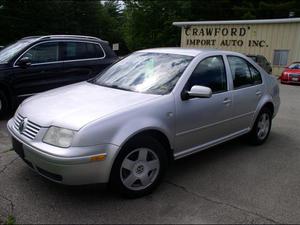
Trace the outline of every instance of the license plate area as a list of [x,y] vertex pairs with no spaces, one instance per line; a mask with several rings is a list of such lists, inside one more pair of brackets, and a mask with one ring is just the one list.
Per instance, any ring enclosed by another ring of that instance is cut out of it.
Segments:
[[293,76],[292,81],[298,81],[300,79],[295,77],[294,77]]
[[24,159],[25,155],[24,156],[24,151],[22,143],[21,143],[14,138],[12,138],[12,145],[15,152],[23,159]]

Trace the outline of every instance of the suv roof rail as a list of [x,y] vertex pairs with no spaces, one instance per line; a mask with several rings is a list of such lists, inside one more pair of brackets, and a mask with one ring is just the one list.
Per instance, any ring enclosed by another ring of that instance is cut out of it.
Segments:
[[41,36],[27,36],[20,39],[23,40],[35,38],[37,39],[43,37]]
[[101,39],[97,37],[81,35],[47,35],[43,36],[28,36],[21,39],[24,40],[34,38],[38,40],[41,40],[55,38],[65,38],[63,37],[67,38],[82,39],[87,39],[92,40],[99,41],[107,43],[109,43],[110,42]]
[[82,38],[96,40],[105,41],[101,39],[96,37],[91,36],[79,35],[48,35],[46,36],[42,36],[42,39],[51,38],[58,38],[62,37],[71,38]]

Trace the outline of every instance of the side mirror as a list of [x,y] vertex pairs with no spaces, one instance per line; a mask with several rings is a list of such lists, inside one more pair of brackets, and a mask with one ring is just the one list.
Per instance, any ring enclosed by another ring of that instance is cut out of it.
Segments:
[[24,57],[20,59],[17,64],[18,65],[23,68],[26,68],[30,66],[31,65],[31,61],[28,57]]
[[208,87],[195,85],[194,87],[193,85],[190,91],[186,91],[182,97],[183,100],[186,100],[192,98],[210,98],[212,95],[212,90]]

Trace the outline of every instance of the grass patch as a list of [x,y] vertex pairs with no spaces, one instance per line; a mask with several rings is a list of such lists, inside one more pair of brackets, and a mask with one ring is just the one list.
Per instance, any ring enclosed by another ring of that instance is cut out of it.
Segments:
[[9,215],[5,222],[4,221],[4,225],[15,225],[16,223],[16,221],[14,217],[15,216]]

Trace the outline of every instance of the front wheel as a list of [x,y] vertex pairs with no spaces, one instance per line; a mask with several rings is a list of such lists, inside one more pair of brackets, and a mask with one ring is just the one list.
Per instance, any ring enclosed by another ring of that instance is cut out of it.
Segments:
[[4,117],[8,112],[9,107],[8,104],[8,100],[5,94],[1,91],[0,92],[0,118]]
[[271,111],[267,108],[265,106],[260,112],[258,116],[250,133],[250,140],[252,144],[259,145],[264,143],[268,137],[271,129],[272,121],[272,115]]
[[155,139],[151,137],[142,137],[127,145],[124,149],[122,149],[117,157],[112,169],[110,183],[115,190],[128,197],[139,197],[151,193],[161,180],[166,168],[167,158],[163,146]]

